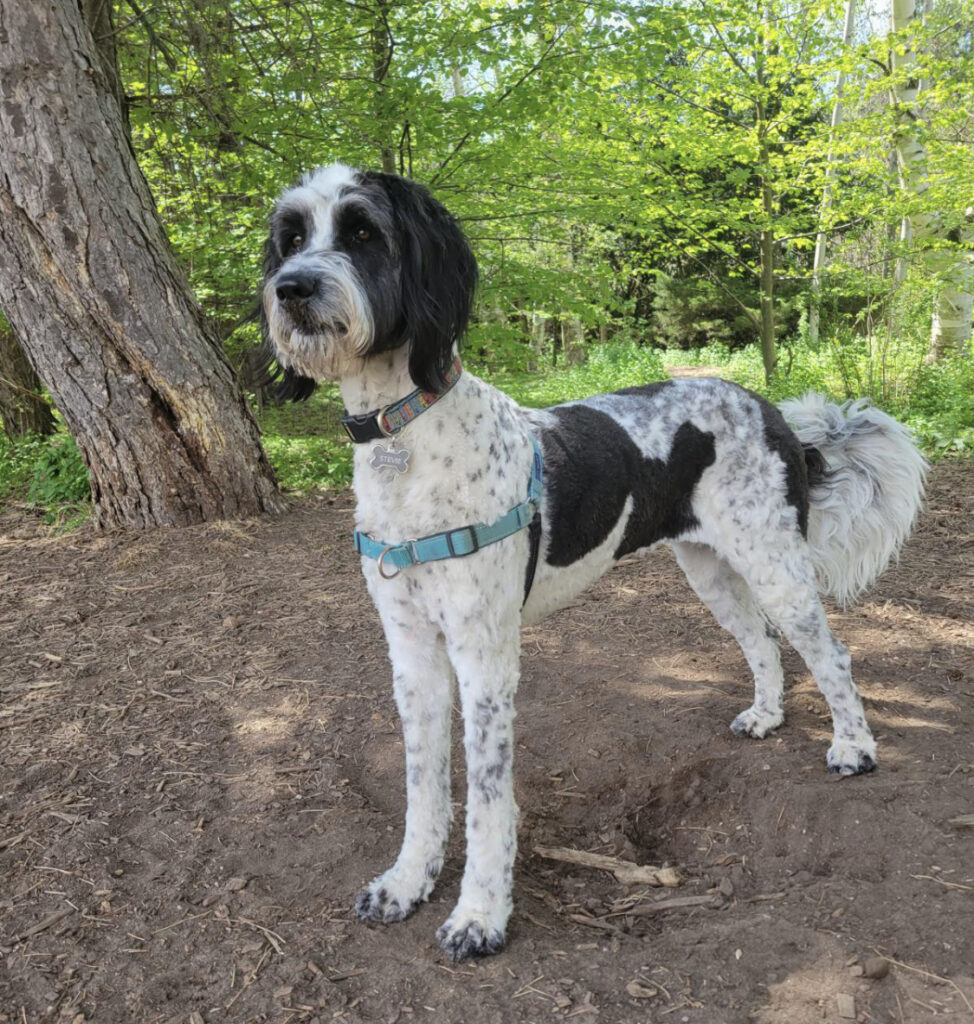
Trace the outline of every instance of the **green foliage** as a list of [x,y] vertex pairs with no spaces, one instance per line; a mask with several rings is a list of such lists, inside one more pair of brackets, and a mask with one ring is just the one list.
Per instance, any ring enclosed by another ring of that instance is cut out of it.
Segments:
[[[973,190],[974,0],[943,0],[897,36],[886,35],[864,8],[851,44],[842,43],[843,0],[700,0],[696,3],[583,5],[567,0],[462,0],[449,4],[398,4],[384,0],[331,5],[305,0],[174,0],[167,4],[121,6],[117,43],[136,152],[172,242],[207,314],[225,334],[251,308],[259,281],[266,217],[274,196],[310,167],[336,159],[371,169],[394,169],[424,182],[462,221],[481,266],[481,285],[464,355],[468,365],[528,405],[546,405],[664,377],[659,348],[685,348],[673,361],[715,363],[735,379],[777,399],[812,388],[843,398],[865,394],[912,425],[929,452],[970,451],[974,434],[974,360],[952,357],[933,367],[925,361],[932,291],[949,276],[928,259],[931,249],[964,254],[964,218]],[[337,425],[341,401],[324,387],[307,404],[262,410],[265,447],[284,488],[297,491],[348,483],[352,454]],[[87,486],[78,452],[60,436],[49,442],[0,443],[0,497],[55,505],[82,500]],[[779,367],[766,386],[756,340],[762,236],[773,235]],[[924,187],[905,188],[889,158],[903,135],[906,115],[916,115],[909,131],[924,148]],[[821,344],[808,344],[812,255],[818,230],[826,232],[830,257],[818,296]],[[943,229],[910,245],[896,240],[902,217],[934,219]],[[889,103],[890,90],[912,79],[924,82],[918,107],[906,112]],[[572,365],[550,366],[562,326],[575,338]],[[254,331],[248,327],[225,346],[238,367]],[[832,128],[833,103],[841,94],[845,117]],[[892,272],[897,257],[905,260],[906,283]],[[916,62],[890,61],[911,51]]]
[[731,352],[725,346],[710,346],[691,353],[671,352],[666,363],[713,366],[721,376],[754,390],[775,402],[813,390],[830,395],[836,402],[864,396],[912,428],[927,456],[974,453],[974,360],[962,355],[950,356],[934,364],[927,364],[924,338],[908,335],[897,338],[871,339],[846,332],[832,337],[814,349],[799,338],[783,352],[779,368],[770,383],[766,384],[759,351],[752,347]]
[[489,379],[523,405],[530,407],[544,407],[582,398],[590,395],[665,379],[666,375],[660,351],[650,347],[640,347],[633,344],[610,344],[590,348],[588,361],[580,365],[563,367],[543,373],[527,374],[498,373],[490,375]]
[[74,440],[66,431],[62,430],[48,437],[27,436],[14,442],[0,435],[0,503],[18,501],[44,509],[46,521],[63,525],[66,521],[73,525],[86,517],[90,491],[88,473]]
[[342,410],[341,398],[334,387],[326,385],[319,388],[307,402],[267,406],[259,417],[263,438],[263,445],[281,486],[285,491],[300,492],[317,489],[342,487],[350,483],[352,470],[352,445],[346,438],[339,422]]

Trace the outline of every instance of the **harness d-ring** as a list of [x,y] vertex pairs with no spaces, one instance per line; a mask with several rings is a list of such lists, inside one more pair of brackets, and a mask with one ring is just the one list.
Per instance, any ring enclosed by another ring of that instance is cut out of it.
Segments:
[[383,565],[383,559],[392,549],[393,545],[388,545],[379,555],[377,561],[377,567],[380,575],[383,579],[390,580],[396,577],[401,571],[401,569],[396,569],[396,571],[390,574],[385,571]]

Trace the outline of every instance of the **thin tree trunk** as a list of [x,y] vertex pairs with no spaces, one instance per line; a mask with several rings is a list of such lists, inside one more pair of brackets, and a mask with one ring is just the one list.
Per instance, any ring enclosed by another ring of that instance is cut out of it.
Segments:
[[0,417],[5,432],[12,440],[31,434],[49,435],[54,429],[54,421],[50,406],[41,391],[42,385],[8,324],[0,316]]
[[[820,226],[817,234],[813,262],[813,272],[811,286],[812,293],[808,316],[808,336],[811,344],[818,344],[819,334],[822,275],[827,259],[827,241],[825,222],[832,205],[832,192],[835,175],[835,165],[833,149],[836,130],[842,119],[842,95],[847,75],[843,69],[836,74],[835,95],[830,126],[829,145],[826,160],[826,176],[820,208],[819,221]],[[856,0],[846,0],[845,15],[842,40],[843,52],[851,43],[855,19]]]
[[379,145],[382,171],[393,175],[396,169],[394,149],[391,144],[392,134],[392,118],[390,114],[388,91],[385,83],[390,69],[394,51],[393,41],[388,27],[389,0],[376,0],[376,15],[371,34],[371,40],[373,60],[373,80],[375,84],[375,119],[380,141]]
[[[974,240],[974,219],[968,210],[957,227],[949,229],[943,213],[933,212],[916,213],[909,217],[909,229],[904,224],[903,235],[910,233],[919,245],[934,243],[924,256],[924,270],[935,281],[929,346],[927,360],[932,363],[952,351],[965,352],[972,336],[972,293],[974,289],[974,262],[970,253]],[[918,101],[921,83],[911,72],[915,63],[915,51],[894,45],[892,55],[893,79],[891,101],[898,113],[900,122],[896,145],[901,186],[908,195],[920,197],[930,188],[928,154],[915,129],[922,117]],[[894,33],[903,32],[922,17],[923,9],[915,0],[891,0],[891,26]],[[948,247],[937,247],[937,242],[948,243]]]
[[0,77],[5,87],[0,113],[0,303],[78,443],[90,472],[97,523],[135,527],[178,525],[277,510],[282,503],[259,441],[259,433],[219,346],[206,327],[161,229],[150,193],[133,158],[119,109],[76,0],[54,0],[45,4],[0,0]]
[[[759,91],[756,110],[760,172],[760,186],[764,224],[760,237],[760,341],[766,381],[770,382],[777,364],[775,337],[774,281],[775,240],[774,229],[775,199],[772,183],[769,146],[767,134],[768,122],[764,90],[765,82],[764,69],[766,37],[762,30],[755,62],[755,78]],[[770,13],[766,5],[763,10],[763,24],[767,23]]]

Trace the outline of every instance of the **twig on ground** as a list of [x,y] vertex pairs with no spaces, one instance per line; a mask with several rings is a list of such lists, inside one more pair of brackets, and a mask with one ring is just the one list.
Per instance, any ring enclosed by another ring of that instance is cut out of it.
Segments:
[[874,946],[874,952],[881,958],[896,966],[932,979],[938,981],[951,987],[959,994],[967,1009],[970,1013],[974,1014],[974,1008],[961,988],[949,978],[943,977],[921,969],[897,960],[885,954],[879,949]]
[[627,884],[643,884],[655,887],[674,887],[681,885],[682,879],[676,868],[666,867],[660,868],[639,865],[613,857],[568,848],[535,846],[533,852],[547,859],[611,872],[620,883]]
[[16,940],[23,940],[31,937],[49,928],[76,912],[76,907],[70,906],[52,913],[17,936]]

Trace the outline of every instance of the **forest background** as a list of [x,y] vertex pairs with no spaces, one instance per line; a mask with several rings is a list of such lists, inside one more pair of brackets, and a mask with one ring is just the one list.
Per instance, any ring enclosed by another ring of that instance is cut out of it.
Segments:
[[[667,364],[700,364],[778,399],[813,387],[843,399],[866,396],[911,424],[929,455],[968,452],[974,444],[974,363],[970,348],[974,252],[974,5],[971,0],[836,2],[832,0],[695,0],[685,3],[474,2],[418,3],[280,0],[84,0],[94,44],[113,53],[125,129],[173,250],[263,429],[263,445],[284,489],[342,485],[349,479],[349,447],[340,440],[338,392],[324,387],[306,405],[277,407],[254,374],[254,308],[268,207],[303,171],[332,160],[416,177],[462,220],[482,273],[475,318],[464,347],[466,364],[529,404],[545,404],[664,377]],[[73,522],[88,511],[91,438],[73,439],[37,376],[9,324],[0,319],[0,501],[44,506],[52,517]]]

